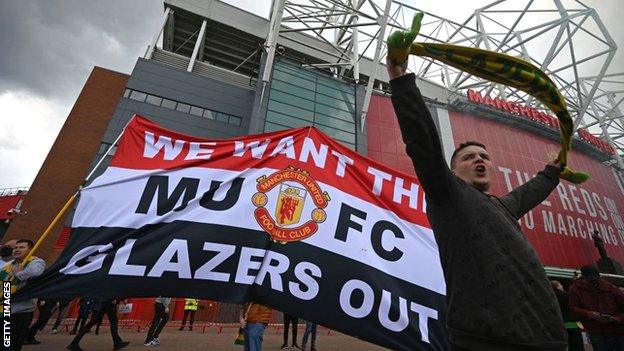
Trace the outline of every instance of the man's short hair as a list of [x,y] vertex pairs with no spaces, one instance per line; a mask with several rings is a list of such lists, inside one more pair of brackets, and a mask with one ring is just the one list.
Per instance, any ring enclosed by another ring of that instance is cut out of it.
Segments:
[[599,277],[600,275],[599,271],[597,267],[593,265],[586,265],[580,268],[581,274],[584,278]]
[[26,239],[21,239],[17,241],[16,244],[22,243],[26,243],[28,245],[29,249],[32,249],[34,246],[34,242],[32,240]]
[[453,170],[454,166],[455,159],[458,153],[463,149],[470,146],[477,146],[486,149],[485,145],[479,142],[475,141],[467,141],[465,142],[460,144],[454,151],[451,158],[451,170],[452,168]]

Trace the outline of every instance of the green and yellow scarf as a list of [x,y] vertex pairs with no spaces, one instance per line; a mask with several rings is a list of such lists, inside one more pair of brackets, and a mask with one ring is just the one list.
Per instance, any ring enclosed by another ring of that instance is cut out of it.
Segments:
[[[0,272],[0,280],[5,281],[11,281],[11,293],[15,293],[17,289],[20,282],[21,282],[13,273],[14,266],[13,261],[4,267]],[[24,269],[27,265],[37,257],[32,256],[22,262],[21,264]]]
[[424,43],[413,43],[420,29],[423,13],[417,13],[414,17],[411,29],[407,31],[401,31],[393,33],[387,38],[388,50],[388,58],[395,63],[404,63],[409,54],[429,57],[435,59],[479,77],[519,89],[535,97],[554,112],[559,121],[561,137],[561,149],[557,158],[565,167],[559,177],[575,184],[581,184],[589,178],[588,173],[574,171],[567,166],[567,154],[571,147],[571,142],[574,131],[573,122],[567,109],[565,100],[549,77],[537,67],[521,59],[500,53],[469,47],[444,44]]

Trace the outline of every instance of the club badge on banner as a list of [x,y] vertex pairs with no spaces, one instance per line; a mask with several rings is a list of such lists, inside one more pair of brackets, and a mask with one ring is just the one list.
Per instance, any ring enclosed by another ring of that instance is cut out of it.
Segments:
[[236,303],[254,301],[394,350],[446,350],[445,311],[445,286],[436,244],[426,216],[424,195],[416,177],[396,171],[356,153],[312,127],[300,128],[223,140],[209,140],[181,134],[162,127],[136,115],[127,126],[116,153],[105,172],[82,190],[73,220],[71,238],[58,259],[43,275],[18,294],[24,297],[90,296],[95,297],[190,297]]

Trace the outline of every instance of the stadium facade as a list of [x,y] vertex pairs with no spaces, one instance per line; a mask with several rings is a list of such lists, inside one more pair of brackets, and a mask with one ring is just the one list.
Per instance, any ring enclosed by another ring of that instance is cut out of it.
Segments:
[[[115,151],[114,142],[132,116],[138,113],[167,128],[195,136],[219,139],[302,126],[312,125],[359,153],[406,173],[413,174],[413,167],[406,154],[387,90],[387,77],[383,65],[379,64],[379,50],[373,55],[359,57],[356,64],[344,58],[332,42],[285,27],[275,33],[280,24],[216,0],[165,0],[161,29],[129,76],[95,67],[22,205],[22,212],[13,220],[5,238],[38,237],[102,157],[109,159]],[[592,179],[581,186],[563,182],[548,199],[520,220],[520,225],[537,251],[550,276],[570,279],[579,266],[597,261],[599,256],[590,234],[595,230],[600,233],[609,256],[617,261],[624,262],[624,183],[620,166],[613,162],[621,152],[612,141],[597,137],[584,130],[575,137],[571,158],[574,168],[591,172]],[[417,82],[439,129],[445,153],[449,159],[455,146],[466,140],[478,140],[487,145],[495,163],[493,194],[502,194],[527,181],[543,167],[548,152],[558,151],[558,132],[556,119],[529,100],[512,99],[489,89],[451,91],[445,86],[421,76]],[[68,239],[71,214],[43,245],[38,255],[53,261]],[[284,1],[275,1],[271,18],[283,16]],[[335,65],[342,59],[353,65]],[[105,167],[106,163],[94,172],[96,177]]]

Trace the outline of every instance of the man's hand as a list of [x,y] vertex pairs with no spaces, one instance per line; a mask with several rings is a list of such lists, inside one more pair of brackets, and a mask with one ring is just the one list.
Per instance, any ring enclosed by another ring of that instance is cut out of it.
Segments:
[[411,46],[420,31],[422,19],[424,15],[421,11],[414,15],[411,27],[407,30],[397,31],[389,35],[387,39],[388,59],[395,64],[399,64],[406,60],[409,54],[410,54]]
[[24,267],[20,264],[16,265],[13,269],[13,273],[15,273],[20,272],[24,270]]
[[240,326],[243,328],[245,328],[247,323],[244,317],[241,316],[239,322],[240,322]]
[[169,313],[169,309],[167,306],[165,309],[165,313]]
[[548,164],[549,165],[554,166],[558,168],[561,168],[561,162],[560,162],[558,157],[558,153],[554,152],[550,152],[547,154]]
[[406,74],[407,64],[407,59],[402,63],[398,64],[394,64],[390,57],[386,57],[386,65],[388,73],[389,79],[392,80],[396,78]]

